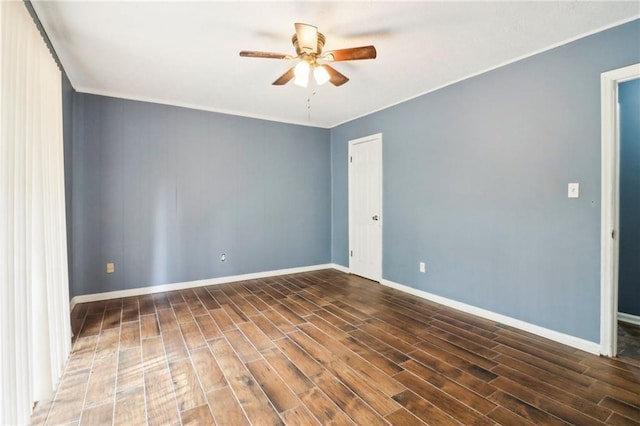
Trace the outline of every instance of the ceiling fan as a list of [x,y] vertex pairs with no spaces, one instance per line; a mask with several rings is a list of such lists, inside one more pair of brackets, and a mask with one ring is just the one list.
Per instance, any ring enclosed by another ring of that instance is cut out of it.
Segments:
[[335,50],[323,53],[322,50],[326,40],[324,35],[318,32],[317,27],[307,24],[295,23],[296,32],[291,39],[296,51],[296,56],[278,53],[255,51],[242,51],[238,54],[243,57],[295,60],[300,59],[298,63],[274,81],[272,85],[284,85],[295,77],[294,84],[304,87],[307,87],[311,73],[318,86],[328,81],[338,87],[349,81],[347,77],[329,65],[323,62],[331,62],[370,59],[376,58],[376,49],[373,45]]

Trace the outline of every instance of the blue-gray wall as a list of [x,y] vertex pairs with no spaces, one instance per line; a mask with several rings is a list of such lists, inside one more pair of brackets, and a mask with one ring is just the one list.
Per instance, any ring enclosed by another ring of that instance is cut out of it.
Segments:
[[62,74],[62,91],[63,113],[63,134],[64,154],[65,204],[67,240],[68,273],[70,280],[72,275],[72,264],[73,260],[72,251],[72,231],[73,227],[72,214],[72,170],[73,116],[73,108],[75,91],[72,86],[66,74],[63,69]]
[[[383,132],[384,172],[383,278],[589,340],[599,340],[600,100],[599,73],[640,61],[640,21],[633,21],[328,130],[270,122],[159,105],[74,93],[71,167],[72,275],[71,296],[76,295],[324,263],[348,265],[347,140]],[[580,199],[566,197],[568,181],[581,183]],[[115,274],[104,273],[108,261],[116,262]],[[419,261],[427,262],[427,274],[418,273]],[[218,256],[224,252],[229,259],[221,264]]]
[[633,315],[640,316],[640,79],[619,84],[620,122],[620,233],[619,298],[619,311]]
[[[331,215],[329,130],[318,129],[154,104],[76,93],[73,111],[74,116],[72,166],[73,270],[70,295],[86,294],[326,263],[330,261]],[[105,274],[106,262],[115,262],[115,274]],[[220,253],[227,253],[227,262],[220,262]]]
[[[331,129],[332,171],[332,261],[348,266],[348,204],[347,149],[349,140],[381,132],[383,136],[383,278],[595,342],[599,340],[600,304],[600,73],[640,61],[640,21],[635,21],[517,62]],[[580,182],[580,199],[567,199],[568,182]],[[426,261],[427,274],[419,273],[418,262]]]

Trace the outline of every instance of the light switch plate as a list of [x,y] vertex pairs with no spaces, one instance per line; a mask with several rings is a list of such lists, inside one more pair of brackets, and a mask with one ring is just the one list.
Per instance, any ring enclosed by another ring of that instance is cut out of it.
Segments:
[[568,198],[579,198],[579,183],[569,183],[568,186]]
[[115,267],[114,263],[110,263],[112,262],[106,264],[106,272],[109,273],[114,273],[115,269]]

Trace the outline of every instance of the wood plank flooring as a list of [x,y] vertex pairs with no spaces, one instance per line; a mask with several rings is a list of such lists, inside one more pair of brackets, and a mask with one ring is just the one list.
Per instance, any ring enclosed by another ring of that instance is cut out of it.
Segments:
[[222,424],[226,425],[397,424],[481,425],[570,424],[640,425],[640,367],[618,360],[594,356],[509,327],[456,311],[333,269],[79,305],[71,312],[76,339],[63,377],[53,401],[38,403],[31,424],[153,425]]
[[620,321],[618,321],[618,339],[617,343],[618,357],[619,357],[629,363],[640,366],[640,326]]

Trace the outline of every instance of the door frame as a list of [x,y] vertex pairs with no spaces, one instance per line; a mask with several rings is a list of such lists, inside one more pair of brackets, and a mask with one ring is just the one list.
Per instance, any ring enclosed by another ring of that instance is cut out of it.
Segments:
[[372,280],[381,282],[383,274],[383,226],[384,228],[383,196],[383,137],[382,133],[375,134],[363,137],[357,139],[349,140],[348,145],[347,165],[348,167],[348,216],[349,238],[348,250],[349,266],[350,272],[352,264],[352,257],[350,253],[352,247],[353,235],[353,222],[351,205],[352,203],[351,178],[352,180],[351,169],[349,166],[350,159],[352,155],[353,146],[365,142],[373,140],[379,140],[379,165],[380,175],[378,188],[380,196],[379,215],[380,236],[379,243],[380,263],[379,268],[380,274]]
[[601,279],[600,353],[606,356],[616,356],[617,350],[618,275],[619,263],[619,202],[620,144],[618,130],[618,84],[630,80],[640,77],[640,63],[606,72],[601,74]]

